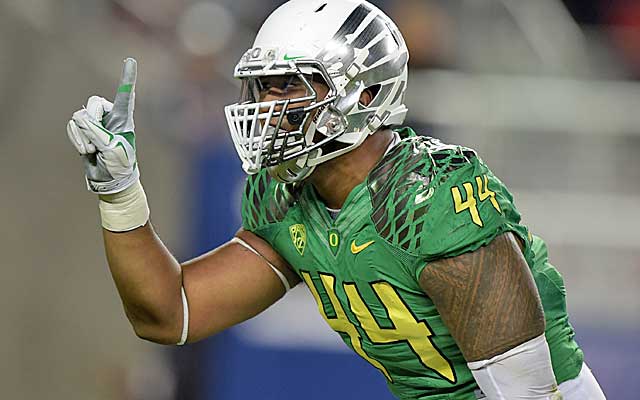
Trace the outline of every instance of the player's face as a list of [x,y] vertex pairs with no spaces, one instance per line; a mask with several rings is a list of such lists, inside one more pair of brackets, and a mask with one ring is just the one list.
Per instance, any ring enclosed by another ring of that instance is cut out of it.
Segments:
[[[260,102],[265,102],[301,98],[312,95],[307,87],[298,76],[273,76],[261,78],[258,85],[259,89],[259,98]],[[320,101],[327,96],[329,89],[327,85],[309,76],[307,80],[313,87],[316,93],[316,101]],[[291,125],[287,118],[282,121],[281,129],[289,131],[297,129],[299,127]],[[311,100],[303,103],[296,103],[289,106],[289,110],[306,107],[311,104]],[[278,118],[274,117],[269,124],[276,126]],[[308,118],[306,123],[311,123],[313,118]],[[275,111],[280,111],[282,107],[278,106]]]

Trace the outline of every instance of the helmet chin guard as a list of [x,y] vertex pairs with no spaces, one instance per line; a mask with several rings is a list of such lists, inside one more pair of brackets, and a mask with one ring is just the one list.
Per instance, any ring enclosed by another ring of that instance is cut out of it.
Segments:
[[[291,0],[272,13],[262,27],[252,48],[248,50],[237,65],[234,76],[244,83],[240,102],[225,107],[225,113],[235,147],[243,163],[243,169],[250,175],[266,167],[273,177],[283,182],[295,182],[307,178],[317,165],[342,155],[360,146],[367,137],[383,127],[402,123],[407,113],[403,97],[407,86],[407,66],[409,55],[402,35],[391,19],[370,3],[360,0]],[[283,97],[273,101],[261,101],[257,88],[261,78],[274,76],[297,77],[307,90],[303,97],[289,98]],[[327,96],[321,100],[310,81],[320,76],[328,88]],[[362,93],[368,89],[372,91],[372,101],[365,105],[360,102]],[[294,129],[286,130],[282,128],[284,120]],[[339,144],[329,146],[330,141]]]
[[[312,174],[316,167],[307,165],[307,160],[310,156],[313,157],[314,155],[309,153],[292,160],[283,162],[271,167],[267,167],[270,176],[279,181],[285,183],[292,183],[302,181]],[[321,149],[316,149],[315,152],[321,152]]]

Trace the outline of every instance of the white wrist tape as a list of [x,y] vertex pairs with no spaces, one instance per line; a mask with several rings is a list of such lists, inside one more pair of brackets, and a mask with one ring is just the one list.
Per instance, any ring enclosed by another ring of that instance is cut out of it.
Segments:
[[489,400],[561,400],[562,396],[558,389],[551,363],[548,345],[544,334],[488,360],[473,362],[467,364],[480,388]]
[[176,344],[179,346],[186,344],[188,338],[189,322],[189,312],[188,303],[184,287],[182,287],[181,292],[183,308],[183,326],[180,341]]
[[99,205],[102,223],[102,226],[106,229],[113,232],[123,232],[130,231],[145,225],[149,219],[150,213],[145,193],[141,183],[138,181],[123,191],[115,194],[105,195],[100,195]]
[[275,273],[281,281],[285,289],[285,292],[288,292],[291,288],[290,284],[284,274],[273,265],[264,257],[250,245],[238,237],[234,237],[230,242],[239,244],[260,257],[264,260]]

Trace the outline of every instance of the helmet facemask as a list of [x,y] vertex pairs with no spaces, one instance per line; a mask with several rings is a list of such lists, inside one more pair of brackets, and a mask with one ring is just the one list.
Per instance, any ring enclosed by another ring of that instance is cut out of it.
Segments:
[[[242,83],[241,97],[238,103],[226,107],[225,112],[234,143],[243,163],[243,169],[251,175],[263,168],[268,168],[272,176],[283,182],[292,182],[304,179],[312,172],[314,166],[309,164],[309,159],[319,157],[322,153],[322,146],[344,132],[346,126],[340,113],[330,107],[336,98],[336,90],[323,65],[316,61],[292,61],[282,65],[248,66],[243,70],[239,70]],[[290,86],[304,88],[304,94],[298,97],[263,101],[264,95],[272,86],[285,95]],[[321,100],[313,85],[313,81],[319,81],[328,87],[328,94]],[[320,125],[324,134],[320,135],[317,129]],[[284,129],[285,120],[291,129]]]

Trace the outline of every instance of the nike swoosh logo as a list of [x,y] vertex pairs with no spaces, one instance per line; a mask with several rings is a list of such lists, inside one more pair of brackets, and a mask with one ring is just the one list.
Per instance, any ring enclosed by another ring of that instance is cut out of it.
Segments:
[[361,252],[374,243],[376,241],[371,241],[363,244],[359,246],[356,244],[355,240],[354,240],[351,245],[351,251],[353,254],[357,254]]
[[288,61],[300,59],[306,57],[304,56],[295,56],[291,57],[286,54],[285,53],[284,60],[287,61]]

